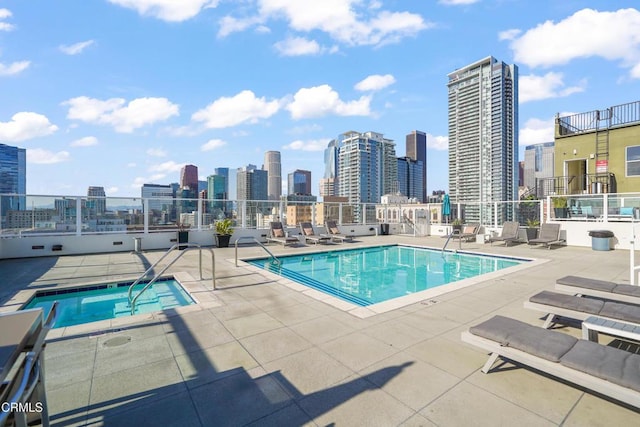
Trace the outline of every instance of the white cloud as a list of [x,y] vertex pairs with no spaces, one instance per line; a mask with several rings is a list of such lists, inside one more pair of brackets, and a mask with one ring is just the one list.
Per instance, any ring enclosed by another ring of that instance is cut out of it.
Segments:
[[129,168],[137,167],[137,164],[134,162],[130,162],[125,165]]
[[51,151],[43,149],[37,148],[32,149],[27,149],[26,153],[27,161],[28,163],[39,164],[53,164],[63,162],[70,160],[70,154],[66,151],[62,151],[55,153]]
[[146,154],[153,157],[166,157],[168,153],[167,152],[166,150],[158,148],[150,148],[146,150]]
[[95,40],[89,40],[80,42],[70,45],[60,45],[59,48],[60,51],[68,55],[76,55],[80,53],[85,49],[93,44]]
[[117,193],[119,190],[119,188],[115,186],[113,186],[105,189],[105,194],[110,195]]
[[209,151],[214,150],[223,146],[227,144],[226,142],[220,139],[211,139],[206,143],[201,146],[201,151]]
[[12,12],[9,10],[5,8],[1,8],[3,9],[0,9],[0,19],[5,19],[12,16]]
[[371,114],[370,109],[370,104],[371,98],[368,96],[363,96],[357,100],[345,102],[339,98],[339,94],[328,85],[323,85],[319,86],[300,89],[294,96],[294,100],[285,108],[290,112],[293,119],[320,117],[330,114],[345,116],[367,116]]
[[112,98],[105,101],[82,96],[70,99],[62,104],[70,107],[66,118],[78,120],[89,123],[112,125],[117,132],[130,133],[138,128],[158,122],[179,114],[179,107],[165,98],[138,98],[131,101],[125,106],[126,100],[121,98]]
[[500,32],[498,35],[498,39],[502,41],[503,40],[513,40],[523,32],[519,29],[511,29]]
[[396,82],[394,76],[390,74],[384,75],[371,75],[359,82],[355,85],[355,89],[359,91],[377,91],[382,89]]
[[[12,31],[16,27],[12,24],[4,22],[0,22],[0,31]],[[1,10],[0,8],[0,20],[3,20],[12,16],[12,12],[6,8],[2,8]]]
[[524,146],[534,144],[554,141],[554,135],[555,117],[550,118],[545,120],[534,118],[527,120],[524,126],[519,129],[519,145]]
[[292,56],[315,55],[321,53],[322,49],[320,45],[315,40],[311,40],[301,37],[290,37],[282,41],[275,43],[274,46],[280,55],[285,56]]
[[270,117],[279,111],[281,103],[277,100],[268,101],[263,97],[257,99],[253,91],[245,90],[232,97],[221,97],[203,109],[196,112],[192,115],[192,120],[199,122],[203,122],[207,128],[223,128],[235,126],[244,123],[256,123],[261,119],[265,119]]
[[0,141],[16,142],[38,137],[49,135],[58,130],[57,126],[50,123],[49,119],[45,116],[34,112],[19,112],[12,116],[11,121],[7,122],[0,122]]
[[323,128],[321,125],[317,124],[313,123],[315,124],[309,124],[301,126],[297,126],[290,129],[286,131],[287,134],[296,135],[304,134],[321,131]]
[[454,5],[452,6],[461,5],[468,5],[476,3],[480,1],[481,0],[439,0],[439,3],[445,5]]
[[636,9],[623,9],[613,12],[601,12],[590,9],[583,9],[557,23],[547,21],[527,31],[520,37],[513,40],[510,45],[514,53],[514,62],[524,64],[533,67],[548,67],[565,64],[575,59],[597,56],[609,60],[620,61],[622,66],[635,70],[640,60],[640,11]]
[[165,174],[171,172],[178,172],[184,167],[186,163],[177,163],[173,160],[165,162],[160,164],[152,165],[147,169],[152,172],[156,172],[160,174]]
[[427,134],[427,147],[432,149],[441,151],[448,150],[449,140],[448,136],[435,136],[431,134]]
[[305,141],[299,140],[294,141],[288,144],[281,147],[285,150],[289,150],[312,151],[322,151],[326,148],[328,144],[331,139],[329,138],[324,138],[326,139],[308,140]]
[[578,86],[565,87],[562,73],[554,72],[548,72],[543,76],[531,75],[519,76],[519,102],[524,103],[530,101],[540,100],[567,96],[574,93],[583,92],[587,82],[582,80]]
[[98,140],[96,137],[92,136],[87,136],[89,137],[85,137],[72,141],[69,146],[76,147],[85,147],[98,145]]
[[19,62],[14,62],[8,65],[0,63],[0,76],[6,76],[18,74],[28,68],[30,64],[30,61],[17,61]]
[[[260,24],[264,21],[263,18],[258,16],[239,19],[229,16],[225,16],[219,20],[220,29],[219,29],[216,37],[223,38],[235,32],[241,32],[255,25]],[[266,26],[259,25],[257,31],[260,33],[267,33],[271,31]]]
[[107,0],[112,3],[127,8],[135,10],[141,15],[146,16],[152,16],[165,21],[174,22],[179,22],[194,18],[202,9],[217,7],[219,0]]

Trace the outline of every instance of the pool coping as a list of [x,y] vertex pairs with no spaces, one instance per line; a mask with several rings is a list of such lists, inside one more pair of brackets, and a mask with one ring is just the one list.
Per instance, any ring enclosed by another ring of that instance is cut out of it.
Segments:
[[[246,257],[237,261],[247,268],[257,273],[264,274],[289,288],[348,313],[355,317],[363,319],[418,303],[432,304],[437,303],[433,298],[516,272],[543,264],[550,261],[549,259],[517,256],[505,256],[465,250],[445,250],[449,253],[458,253],[488,257],[528,261],[527,262],[470,278],[407,295],[394,298],[390,300],[365,306],[359,306],[339,298],[296,282],[292,280],[246,262],[265,258],[265,256]],[[364,249],[385,246],[401,246],[440,251],[442,249],[429,246],[409,244],[397,244],[360,246],[356,249]],[[305,255],[329,252],[329,250],[319,250],[305,253]],[[331,252],[352,250],[355,248],[334,248]],[[294,256],[297,254],[293,253],[281,256]]]

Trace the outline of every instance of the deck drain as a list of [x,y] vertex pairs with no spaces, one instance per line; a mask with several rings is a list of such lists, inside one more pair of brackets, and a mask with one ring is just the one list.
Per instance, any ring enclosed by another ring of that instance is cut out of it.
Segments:
[[129,336],[119,336],[111,338],[104,342],[103,346],[106,347],[115,347],[127,344],[131,341],[131,337]]

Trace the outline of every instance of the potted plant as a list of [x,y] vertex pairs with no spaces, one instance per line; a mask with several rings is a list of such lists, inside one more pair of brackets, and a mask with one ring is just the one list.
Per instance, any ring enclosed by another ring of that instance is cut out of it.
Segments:
[[179,222],[177,222],[178,229],[177,236],[177,242],[179,246],[178,249],[183,250],[188,246],[186,245],[181,245],[189,242],[189,232],[187,228],[183,223]]
[[459,233],[461,232],[463,223],[462,222],[459,218],[455,218],[451,223],[453,232],[456,233],[456,230],[458,234]]
[[552,197],[552,203],[554,208],[555,218],[568,218],[568,206],[566,197]]
[[218,220],[215,224],[215,231],[216,245],[220,248],[225,247],[229,247],[230,238],[233,232],[234,231],[232,227],[233,223],[231,219],[225,218],[226,219]]
[[538,228],[540,224],[539,220],[537,219],[532,219],[530,218],[526,220],[526,229],[527,241],[529,241],[536,238],[537,236]]

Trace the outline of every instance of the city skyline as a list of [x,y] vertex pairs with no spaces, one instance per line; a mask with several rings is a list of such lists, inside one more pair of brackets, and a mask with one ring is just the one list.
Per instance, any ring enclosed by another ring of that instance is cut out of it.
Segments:
[[[640,42],[636,36],[640,13],[628,0],[555,2],[443,0],[437,2],[339,1],[328,6],[324,1],[300,7],[297,1],[249,0],[243,3],[194,0],[173,3],[159,0],[107,0],[67,3],[7,0],[0,7],[0,87],[7,102],[0,104],[0,143],[27,149],[27,194],[83,195],[88,185],[103,186],[108,197],[139,196],[141,184],[178,182],[180,169],[188,164],[198,165],[199,180],[204,181],[219,167],[237,168],[249,163],[261,165],[265,151],[281,151],[281,180],[298,168],[312,172],[312,192],[319,195],[319,183],[324,174],[324,152],[329,141],[350,130],[379,132],[395,142],[397,158],[405,156],[405,136],[415,128],[427,133],[427,193],[448,189],[447,74],[489,54],[520,69],[519,159],[524,158],[524,146],[553,141],[554,115],[588,111],[635,101],[640,90]],[[589,33],[598,43],[581,35]]]

